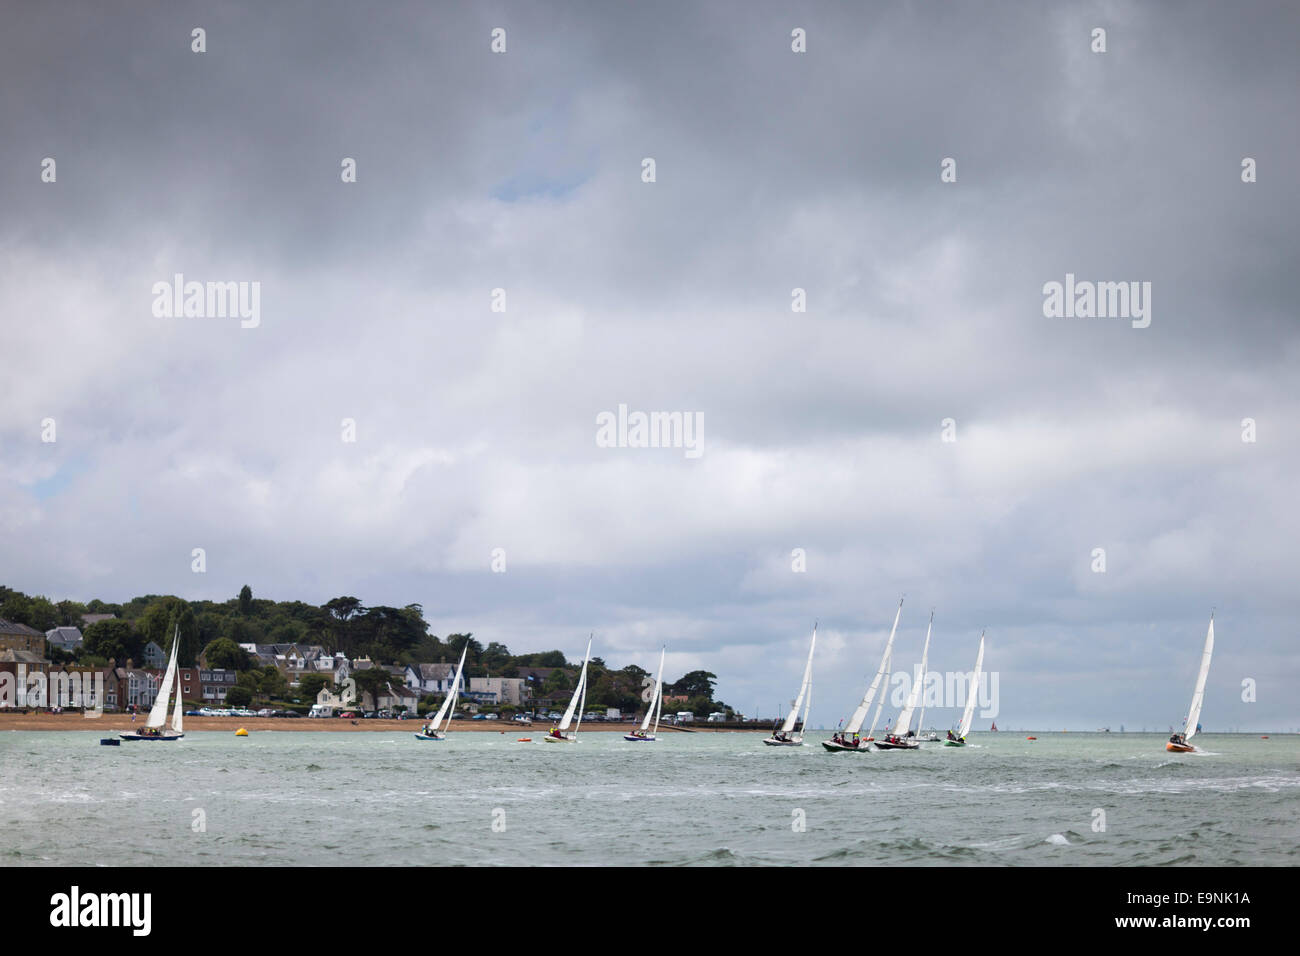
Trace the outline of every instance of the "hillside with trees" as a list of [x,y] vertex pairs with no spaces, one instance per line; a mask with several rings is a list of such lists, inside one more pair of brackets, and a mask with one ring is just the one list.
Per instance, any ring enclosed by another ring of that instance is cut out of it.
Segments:
[[[312,644],[353,659],[365,657],[380,665],[455,662],[467,644],[466,676],[520,677],[522,668],[545,671],[544,680],[531,671],[525,675],[532,697],[563,698],[575,688],[581,661],[568,661],[560,650],[515,655],[501,642],[482,643],[470,634],[431,635],[420,603],[401,607],[367,606],[355,596],[338,596],[318,606],[298,601],[275,601],[255,597],[248,584],[226,602],[190,601],[171,595],[144,595],[124,603],[53,601],[0,585],[0,617],[44,631],[60,626],[81,627],[84,614],[114,614],[114,619],[99,621],[82,629],[84,643],[74,655],[48,648],[51,662],[107,666],[110,661],[140,663],[149,640],[170,653],[173,635],[178,633],[180,666],[197,666],[201,657],[208,667],[233,669],[240,673],[239,684],[252,699],[279,699],[289,691],[283,675],[275,667],[260,667],[240,644]],[[634,663],[615,670],[597,656],[589,664],[588,708],[616,707],[625,712],[640,711],[653,675]],[[695,670],[665,686],[665,695],[684,695],[686,702],[665,706],[665,712],[688,709],[700,715],[730,709],[713,698],[715,674]],[[299,693],[310,700],[330,680],[321,674],[305,675]]]

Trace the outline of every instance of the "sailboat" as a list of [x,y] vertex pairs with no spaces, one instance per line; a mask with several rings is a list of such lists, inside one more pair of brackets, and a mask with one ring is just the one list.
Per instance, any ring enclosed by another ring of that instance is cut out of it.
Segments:
[[[179,628],[177,624],[168,665],[143,730],[118,733],[122,740],[174,741],[183,737],[183,708],[180,679],[177,669],[177,659],[179,643]],[[164,729],[167,716],[169,698],[175,684],[175,705],[170,730]]]
[[945,742],[945,746],[958,747],[965,746],[966,736],[969,732],[975,709],[985,647],[984,633],[982,631],[976,662],[967,696],[965,708],[955,737],[950,731],[949,737]]
[[881,688],[882,680],[886,680],[886,676],[892,660],[892,648],[901,613],[903,602],[901,598],[893,626],[879,668],[862,701],[851,717],[847,725],[841,730],[837,730],[830,740],[825,740],[821,743],[825,749],[832,752],[848,751],[853,752],[869,752],[869,742],[880,713],[879,706],[866,740],[859,739],[859,732],[878,690],[881,690],[881,702],[883,706],[884,692]]
[[[656,679],[654,692],[645,716],[638,730],[624,735],[624,740],[632,742],[654,742],[657,738],[657,730],[662,710],[662,696],[665,647],[661,651],[661,659]],[[653,729],[650,728],[653,714]]]
[[923,733],[925,710],[925,696],[924,683],[927,675],[922,672],[921,679],[922,683],[921,698],[921,709],[919,718],[917,722],[917,730],[915,739],[918,743],[933,742],[938,742],[940,739],[937,734],[933,730],[927,733]]
[[1213,611],[1212,613],[1203,650],[1201,664],[1183,733],[1174,733],[1166,744],[1166,751],[1179,753],[1194,752],[1198,750],[1188,742],[1200,729],[1199,718],[1202,707],[1206,682],[1210,665],[1214,642]]
[[891,733],[882,740],[874,742],[875,748],[883,750],[904,750],[919,749],[919,743],[915,741],[909,733],[912,715],[922,691],[928,662],[928,649],[932,631],[933,615],[932,611],[923,650],[919,678],[914,684],[905,706],[898,718]]
[[[810,644],[810,649],[799,693],[779,730],[774,732],[772,736],[762,742],[769,746],[802,746],[811,704],[811,686],[813,657],[815,646],[817,625],[815,623]],[[801,708],[805,711],[798,735],[793,733]]]
[[[580,726],[585,705],[588,663],[590,658],[591,638],[588,644],[578,682],[571,700],[558,727],[552,729],[543,739],[548,742],[576,742],[578,730]],[[574,717],[575,709],[577,713],[577,722],[572,733],[566,732]]]
[[[461,677],[469,642],[466,641],[460,660],[457,666],[450,690],[433,719],[424,726],[421,731],[414,734],[417,739],[425,741],[444,741],[452,719],[461,681]],[[442,725],[445,717],[446,723]]]

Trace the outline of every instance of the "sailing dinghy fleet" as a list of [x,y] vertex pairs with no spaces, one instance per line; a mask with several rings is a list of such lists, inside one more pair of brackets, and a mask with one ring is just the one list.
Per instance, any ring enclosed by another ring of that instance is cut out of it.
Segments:
[[[873,745],[878,750],[918,750],[922,742],[939,742],[937,734],[920,735],[911,728],[912,714],[920,703],[922,726],[925,707],[923,700],[934,615],[932,610],[922,650],[919,678],[914,681],[904,706],[889,733],[881,741],[874,738],[889,683],[894,646],[903,605],[901,598],[877,672],[847,723],[821,744],[827,752],[868,752]],[[126,741],[173,741],[184,737],[181,680],[178,668],[179,626],[173,637],[167,668],[143,729],[118,733]],[[781,725],[762,743],[777,747],[803,746],[808,728],[817,628],[814,624],[799,692]],[[1200,729],[1199,722],[1214,644],[1214,616],[1212,611],[1203,648],[1201,662],[1183,731],[1171,734],[1165,750],[1178,753],[1201,752],[1189,742]],[[562,720],[542,739],[551,743],[576,743],[585,707],[592,638],[589,638],[578,680]],[[437,712],[414,737],[423,741],[444,741],[453,720],[469,643],[463,649],[450,688]],[[945,747],[965,747],[974,715],[985,652],[985,634],[982,630],[960,721],[955,732],[948,730]],[[655,742],[663,707],[665,647],[661,655],[652,695],[639,728],[623,736],[627,742]],[[876,710],[865,738],[860,733],[873,704]],[[170,727],[164,727],[173,695],[175,700]]]

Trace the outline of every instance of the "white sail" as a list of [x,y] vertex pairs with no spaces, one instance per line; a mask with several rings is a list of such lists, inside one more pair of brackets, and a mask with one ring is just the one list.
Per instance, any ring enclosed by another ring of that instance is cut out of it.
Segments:
[[450,691],[444,699],[434,718],[430,723],[430,727],[435,731],[439,729],[444,717],[447,719],[447,729],[450,724],[461,680],[462,670],[468,647],[468,639],[462,650],[462,654],[456,669]]
[[895,736],[904,737],[910,728],[911,718],[924,684],[928,661],[928,648],[932,631],[933,613],[932,612],[923,649],[919,678],[914,684],[904,709],[900,714],[892,731]]
[[158,693],[145,724],[148,729],[161,729],[166,721],[168,710],[169,695],[176,676],[177,654],[179,642],[179,631],[177,626],[174,636],[170,657],[165,674],[158,689]]
[[982,632],[975,665],[962,718],[958,729],[957,736],[962,739],[968,734],[972,721],[977,698],[979,682],[982,671],[982,663],[985,647],[985,640]]
[[587,670],[587,663],[589,658],[591,643],[590,639],[578,682],[573,695],[560,723],[558,729],[562,731],[567,730],[573,719],[575,711],[578,707],[580,698],[585,701],[585,686]]
[[886,686],[881,690],[878,703],[867,735],[867,739],[873,739],[875,730],[879,722],[887,694],[887,689],[892,663],[892,651],[882,663],[882,673],[876,678],[880,681],[882,674]]
[[656,690],[655,717],[651,735],[657,737],[657,730],[662,713],[663,693],[663,655],[666,651],[666,646],[661,653],[660,675]]
[[1203,651],[1201,664],[1190,708],[1188,714],[1184,734],[1184,740],[1190,740],[1196,732],[1202,707],[1206,682],[1210,665],[1214,642],[1213,614],[1212,614]]
[[666,647],[661,652],[661,659],[658,672],[656,677],[655,688],[644,718],[639,729],[644,732],[648,729],[650,725],[660,698],[664,663],[664,656],[666,653]]
[[175,691],[176,697],[171,725],[173,730],[179,734],[183,734],[183,716],[182,683],[181,676],[178,669],[175,680]]
[[845,728],[845,734],[855,734],[859,732],[891,660],[892,649],[895,636],[900,617],[903,601],[901,598],[894,623],[877,673],[858,708],[854,712]]
[[812,674],[812,666],[817,627],[815,623],[812,635],[809,653],[799,692],[781,728],[781,732],[789,734],[796,724],[800,710],[803,708],[805,697],[809,694]]

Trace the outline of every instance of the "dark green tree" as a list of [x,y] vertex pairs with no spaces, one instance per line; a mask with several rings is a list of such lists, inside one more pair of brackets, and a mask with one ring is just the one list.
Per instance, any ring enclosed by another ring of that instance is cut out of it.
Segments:
[[239,611],[241,615],[247,616],[251,613],[253,604],[251,588],[246,583],[241,589],[239,593]]
[[240,671],[247,670],[250,665],[250,659],[248,653],[230,638],[217,638],[205,646],[202,656],[210,668],[235,670]]

